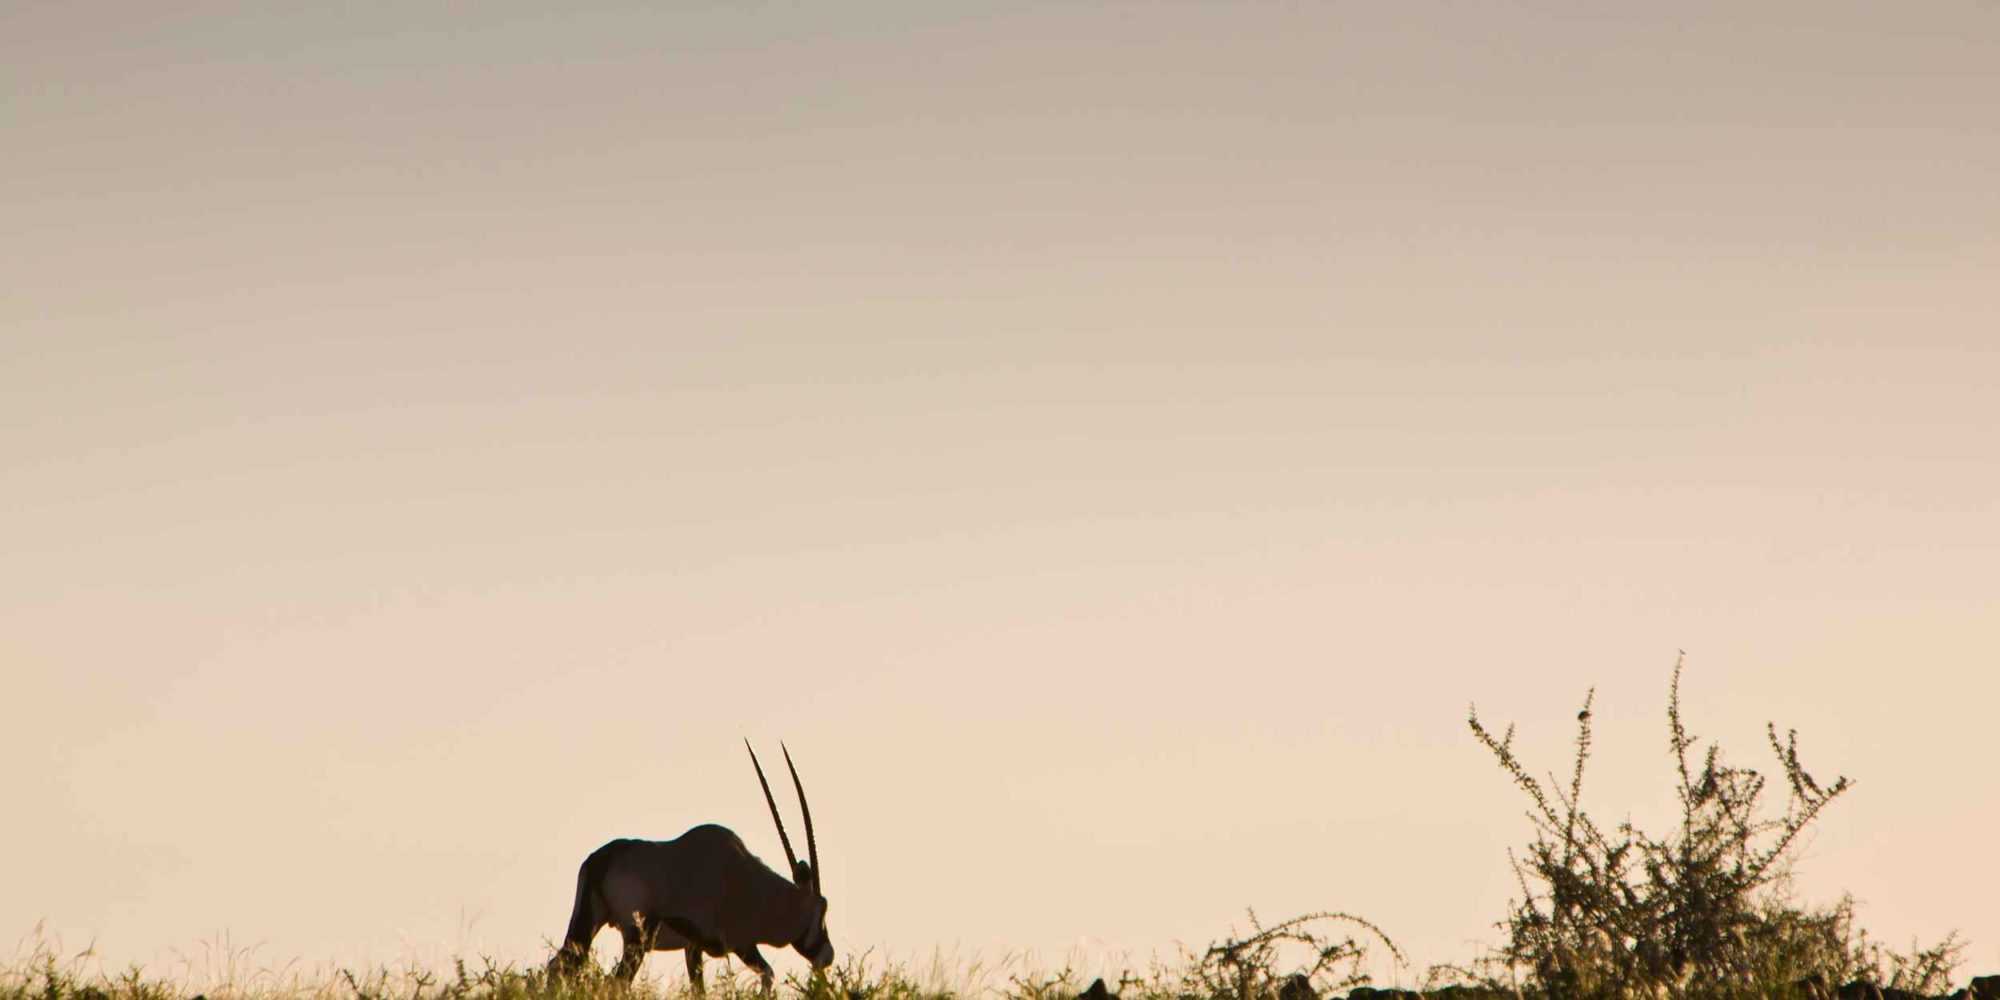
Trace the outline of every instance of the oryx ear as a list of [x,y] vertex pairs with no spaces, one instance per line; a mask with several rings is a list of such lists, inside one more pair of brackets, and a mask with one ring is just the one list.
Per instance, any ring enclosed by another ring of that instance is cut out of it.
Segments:
[[809,886],[813,885],[814,872],[810,864],[802,860],[794,860],[793,865],[793,875],[795,883],[800,886]]

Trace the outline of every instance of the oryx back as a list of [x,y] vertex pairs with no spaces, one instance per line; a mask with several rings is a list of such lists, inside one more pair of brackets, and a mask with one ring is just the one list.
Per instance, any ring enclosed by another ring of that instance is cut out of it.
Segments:
[[558,961],[567,956],[571,962],[579,962],[589,954],[591,943],[597,932],[607,925],[615,925],[627,938],[648,929],[653,950],[672,950],[685,946],[685,938],[665,923],[657,920],[635,921],[630,897],[623,895],[614,903],[604,892],[607,876],[632,862],[628,855],[656,845],[643,840],[619,839],[607,843],[590,854],[580,866],[572,912]]
[[[759,942],[771,943],[771,936],[776,925],[796,922],[781,919],[790,909],[783,904],[793,895],[793,884],[758,860],[735,833],[716,824],[696,826],[672,841],[616,841],[624,846],[609,859],[598,882],[609,921],[622,929],[634,924],[695,943],[705,953],[716,957]],[[652,950],[670,950],[680,944],[655,943]]]

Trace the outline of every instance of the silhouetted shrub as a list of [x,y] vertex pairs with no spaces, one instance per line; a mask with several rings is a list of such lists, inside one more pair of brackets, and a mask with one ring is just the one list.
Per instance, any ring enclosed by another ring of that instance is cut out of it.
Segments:
[[1512,855],[1522,894],[1502,926],[1508,934],[1502,959],[1525,974],[1525,989],[1554,1000],[1609,997],[1721,998],[1798,995],[1806,982],[1845,983],[1856,979],[1919,992],[1942,992],[1958,953],[1956,939],[1906,956],[1884,951],[1854,931],[1851,900],[1812,910],[1794,905],[1787,890],[1788,856],[1800,833],[1852,785],[1844,776],[1822,785],[1800,764],[1795,731],[1780,739],[1774,724],[1767,724],[1768,739],[1788,794],[1783,811],[1767,812],[1761,802],[1768,780],[1757,771],[1728,764],[1713,743],[1700,753],[1680,714],[1681,661],[1676,660],[1666,713],[1681,819],[1674,831],[1656,836],[1623,821],[1608,830],[1582,808],[1583,781],[1592,746],[1591,691],[1579,712],[1573,767],[1567,788],[1537,779],[1512,749],[1513,727],[1496,739],[1473,711],[1467,719],[1472,732],[1529,798],[1535,835],[1524,856]]

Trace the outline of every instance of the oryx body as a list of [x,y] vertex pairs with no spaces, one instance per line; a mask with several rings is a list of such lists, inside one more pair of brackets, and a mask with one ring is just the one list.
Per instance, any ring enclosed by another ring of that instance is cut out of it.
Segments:
[[698,825],[672,841],[622,839],[609,842],[588,856],[579,869],[575,900],[562,948],[551,964],[557,972],[587,960],[592,938],[607,924],[619,929],[624,951],[615,974],[632,979],[647,952],[685,949],[690,982],[700,990],[702,956],[735,955],[758,973],[767,993],[774,973],[758,950],[758,945],[792,946],[819,968],[831,963],[834,954],[825,926],[827,903],[819,888],[817,853],[809,811],[794,768],[792,774],[806,824],[810,862],[796,860],[753,750],[752,759],[794,874],[788,880],[754,856],[735,832],[715,824]]

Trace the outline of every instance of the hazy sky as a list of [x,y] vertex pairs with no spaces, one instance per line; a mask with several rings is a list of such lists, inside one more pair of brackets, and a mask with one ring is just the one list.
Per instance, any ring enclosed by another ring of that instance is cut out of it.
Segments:
[[1762,767],[1764,720],[1799,728],[1807,765],[1858,780],[1803,850],[1806,898],[1854,890],[1866,925],[1895,944],[1965,931],[1971,971],[2000,971],[1992,736],[2000,662],[2000,5],[1977,1],[1814,3],[630,6],[575,12],[537,3],[0,6],[0,660],[6,669],[0,935],[50,930],[146,962],[227,935],[265,960],[392,960],[467,950],[534,962],[565,925],[578,860],[603,841],[722,821],[779,856],[740,740],[789,741],[813,795],[838,946],[1103,957],[1205,943],[1243,919],[1334,907],[1375,919],[1420,963],[1473,957],[1516,890],[1504,851],[1529,837],[1520,797],[1465,731],[1467,705],[1521,730],[1531,761],[1562,768],[1578,700],[1596,685],[1599,757],[1590,805],[1656,823],[1671,806],[1662,711],[1675,650],[1689,650],[1685,708],[1695,731]]

